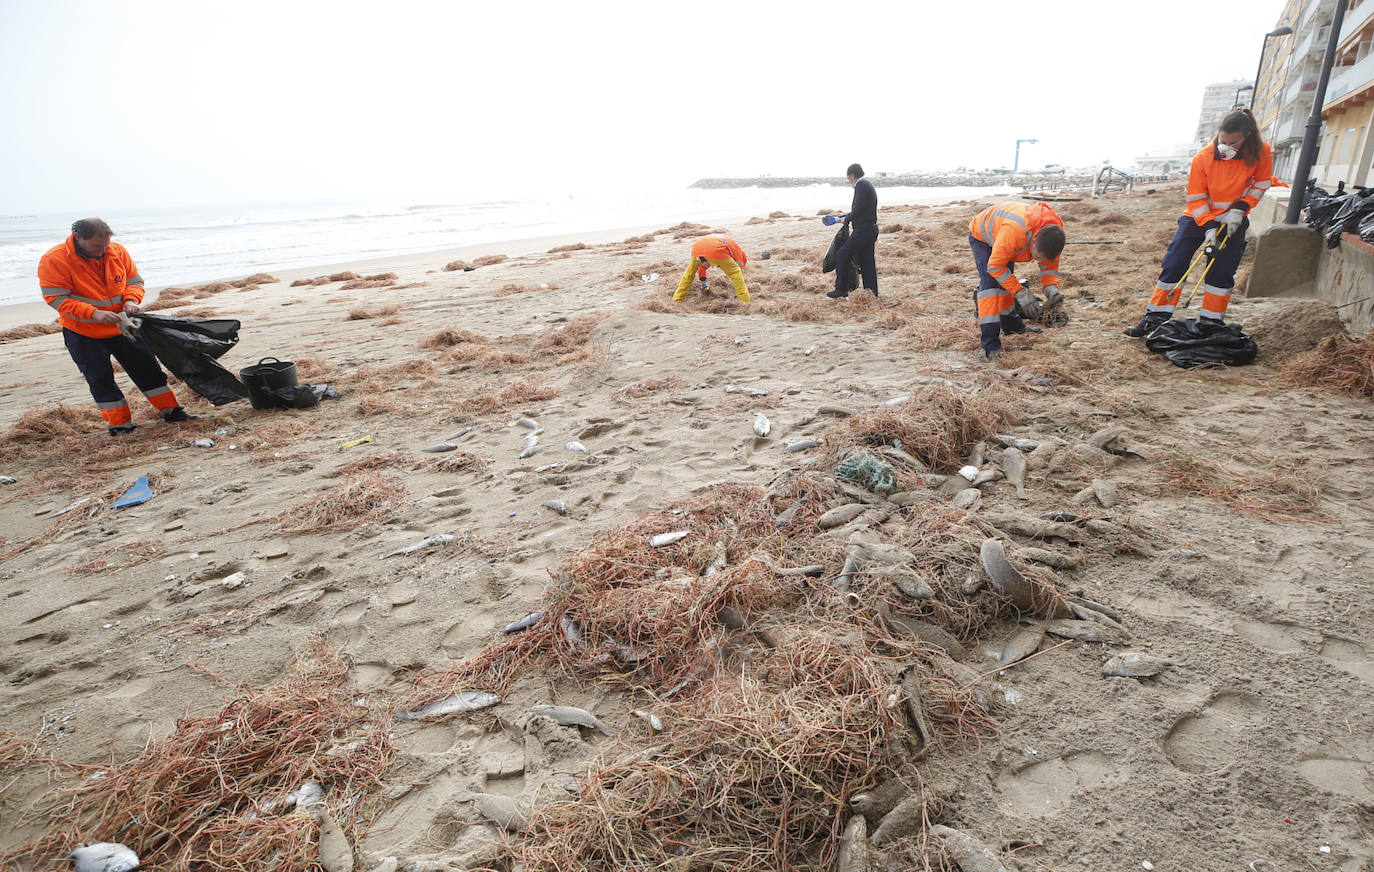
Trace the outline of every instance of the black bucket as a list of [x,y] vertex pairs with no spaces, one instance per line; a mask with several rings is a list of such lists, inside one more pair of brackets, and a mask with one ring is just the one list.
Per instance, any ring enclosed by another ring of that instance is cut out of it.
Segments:
[[298,384],[296,364],[290,361],[281,361],[274,357],[267,357],[260,360],[258,364],[241,369],[239,375],[247,389],[251,405],[256,409],[274,409],[289,408],[290,404],[268,392],[268,388],[295,388]]

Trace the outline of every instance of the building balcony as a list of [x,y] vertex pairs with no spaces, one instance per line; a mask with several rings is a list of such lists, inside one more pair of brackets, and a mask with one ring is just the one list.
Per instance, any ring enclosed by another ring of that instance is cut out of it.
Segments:
[[1279,123],[1276,128],[1270,142],[1271,147],[1276,148],[1286,147],[1302,141],[1306,128],[1307,118],[1293,118]]
[[1354,8],[1347,10],[1343,20],[1338,45],[1344,46],[1348,39],[1367,25],[1374,16],[1374,0],[1362,0]]
[[1305,35],[1301,38],[1289,57],[1289,65],[1295,65],[1310,62],[1319,62],[1323,57],[1329,37],[1329,24],[1316,28],[1309,29]]
[[1314,21],[1322,26],[1330,22],[1331,16],[1334,11],[1336,0],[1311,0],[1299,15],[1295,29],[1301,32],[1311,26]]
[[[1374,53],[1353,65],[1334,70],[1328,85],[1323,108],[1330,109],[1335,104],[1341,102],[1346,95],[1360,92],[1368,85],[1374,82]],[[1361,6],[1369,5],[1374,10],[1374,0],[1366,0]]]
[[1283,94],[1283,105],[1286,106],[1300,99],[1309,104],[1315,92],[1318,79],[1315,74],[1303,73],[1285,87]]

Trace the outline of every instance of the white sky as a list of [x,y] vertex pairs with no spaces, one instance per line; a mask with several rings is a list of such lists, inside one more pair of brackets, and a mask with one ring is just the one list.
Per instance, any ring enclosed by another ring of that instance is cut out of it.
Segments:
[[0,0],[0,214],[316,199],[445,202],[552,185],[570,190],[683,184],[709,175],[834,174],[856,160],[870,172],[1011,165],[1016,138],[1038,138],[1022,148],[1022,165],[1128,163],[1142,153],[1188,141],[1206,83],[1253,77],[1264,32],[1274,28],[1284,0],[1139,0],[955,0],[689,3],[370,0],[366,2],[145,0]]

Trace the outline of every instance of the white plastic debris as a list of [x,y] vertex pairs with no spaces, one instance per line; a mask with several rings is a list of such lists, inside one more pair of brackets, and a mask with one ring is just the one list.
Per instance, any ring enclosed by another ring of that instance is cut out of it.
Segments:
[[196,438],[193,443],[194,446],[200,448],[212,448],[215,444],[214,440],[207,438]]
[[979,470],[978,466],[966,465],[959,469],[958,474],[962,477],[971,482],[978,476]]
[[656,272],[650,272],[652,273],[640,275],[641,281],[647,284],[652,282],[659,278],[660,274]]
[[1148,871],[1154,869],[1152,862],[1148,860],[1143,860],[1141,863],[1142,868]]
[[682,530],[655,535],[651,538],[650,543],[652,547],[663,547],[674,543],[689,535],[690,531]]
[[448,534],[437,534],[426,538],[417,543],[390,551],[383,555],[379,559],[386,559],[394,556],[410,554],[427,548],[445,544],[454,541],[455,536]]

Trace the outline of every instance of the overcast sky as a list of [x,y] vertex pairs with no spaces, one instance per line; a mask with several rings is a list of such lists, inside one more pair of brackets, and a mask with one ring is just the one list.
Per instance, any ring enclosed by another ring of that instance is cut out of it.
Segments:
[[1144,0],[1134,3],[1069,0],[869,3],[812,2],[671,3],[371,0],[367,2],[136,0],[0,0],[0,214],[323,199],[443,202],[533,190],[676,185],[709,175],[835,174],[855,160],[871,172],[1011,165],[1016,138],[1037,138],[1022,150],[1022,165],[1119,163],[1190,138],[1206,83],[1253,77],[1264,33],[1275,26],[1283,0]]

